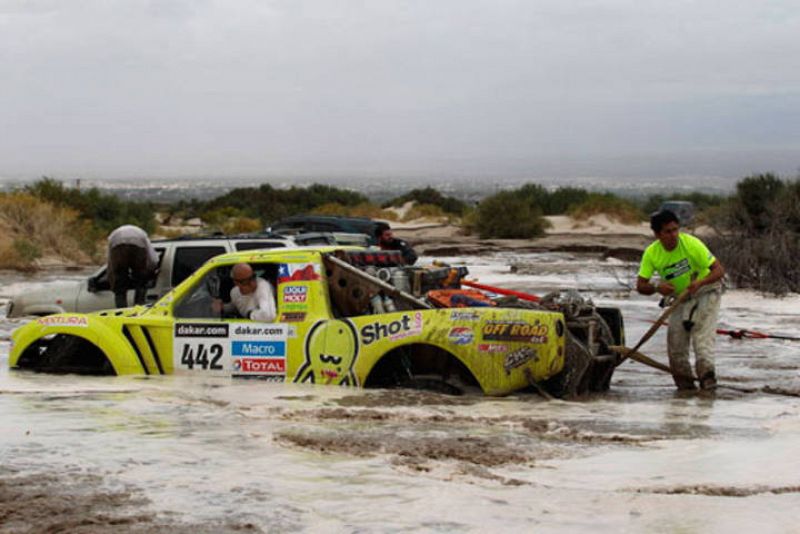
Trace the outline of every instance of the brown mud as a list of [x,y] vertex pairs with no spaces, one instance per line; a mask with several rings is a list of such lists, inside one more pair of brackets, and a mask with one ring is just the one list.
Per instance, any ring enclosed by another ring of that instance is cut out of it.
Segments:
[[800,486],[796,485],[790,486],[775,486],[777,487],[758,485],[742,487],[710,485],[697,484],[699,485],[687,485],[659,488],[642,488],[634,490],[637,493],[647,493],[673,495],[696,495],[730,497],[745,497],[763,494],[775,494],[800,493]]
[[94,474],[66,471],[60,474],[32,473],[22,474],[12,469],[0,466],[0,534],[51,533],[99,534],[124,532],[145,534],[163,532],[180,534],[243,533],[258,533],[263,531],[251,523],[239,522],[188,523],[146,511],[149,501],[133,488],[113,489],[108,487],[108,479]]

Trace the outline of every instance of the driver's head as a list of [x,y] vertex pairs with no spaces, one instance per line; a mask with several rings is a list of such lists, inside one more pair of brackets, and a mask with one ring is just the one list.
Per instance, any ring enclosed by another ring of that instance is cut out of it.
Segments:
[[389,225],[385,223],[378,223],[375,228],[374,233],[377,243],[390,242],[393,238],[393,233]]
[[239,289],[242,294],[249,294],[255,291],[257,285],[253,269],[248,263],[238,263],[232,268],[231,275],[233,282]]

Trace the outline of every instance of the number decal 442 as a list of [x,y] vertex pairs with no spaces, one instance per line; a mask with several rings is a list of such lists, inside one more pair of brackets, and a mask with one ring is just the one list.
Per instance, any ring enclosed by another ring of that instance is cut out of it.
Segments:
[[219,372],[226,371],[228,367],[223,344],[218,342],[205,342],[186,342],[181,344],[176,347],[177,353],[175,358],[176,370],[191,371],[208,371]]

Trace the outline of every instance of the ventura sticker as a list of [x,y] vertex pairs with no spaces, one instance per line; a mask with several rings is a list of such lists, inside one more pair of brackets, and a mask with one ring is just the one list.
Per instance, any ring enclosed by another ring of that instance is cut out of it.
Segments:
[[44,326],[63,326],[86,327],[88,326],[88,318],[81,316],[68,316],[50,315],[52,316],[41,317],[36,320],[37,323]]

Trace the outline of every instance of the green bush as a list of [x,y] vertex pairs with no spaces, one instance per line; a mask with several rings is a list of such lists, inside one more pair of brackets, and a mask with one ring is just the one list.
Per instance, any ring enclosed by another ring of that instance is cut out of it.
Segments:
[[797,260],[800,255],[800,179],[786,182],[771,173],[749,176],[737,183],[736,192],[719,210],[714,224],[719,234],[708,241],[711,249],[725,267],[730,280],[739,287],[747,287],[776,294],[790,292],[800,292],[800,264]]
[[17,238],[13,240],[12,247],[18,258],[25,264],[30,264],[42,257],[42,251],[40,246],[30,240],[22,238]]
[[532,238],[544,235],[548,222],[543,218],[541,209],[531,203],[529,198],[520,195],[518,191],[502,191],[484,199],[477,208],[475,218],[475,229],[481,238]]
[[206,211],[229,207],[238,209],[243,215],[268,222],[272,222],[290,215],[307,213],[326,204],[338,204],[344,206],[354,206],[364,203],[369,203],[367,197],[357,192],[319,184],[314,184],[308,187],[292,187],[288,189],[275,189],[269,184],[264,184],[257,188],[251,187],[235,189],[226,194],[206,202],[203,207]]
[[441,192],[431,187],[425,187],[427,188],[415,189],[401,196],[395,198],[383,204],[382,208],[393,207],[400,207],[412,200],[418,204],[425,204],[437,206],[446,213],[460,216],[465,212],[468,207],[466,203],[453,197],[443,195]]
[[570,216],[579,220],[586,219],[592,216],[600,214],[606,215],[611,219],[627,224],[634,224],[644,220],[644,215],[639,208],[630,201],[622,198],[610,193],[592,193],[581,203],[573,206],[569,211]]
[[124,224],[133,224],[139,226],[150,234],[155,228],[153,204],[146,202],[124,201],[113,195],[102,193],[96,188],[85,190],[65,187],[62,183],[50,178],[45,177],[24,189],[26,192],[42,200],[57,206],[70,208],[76,211],[82,219],[89,221],[96,230],[97,237],[104,237],[115,228]]

